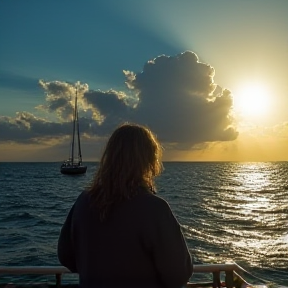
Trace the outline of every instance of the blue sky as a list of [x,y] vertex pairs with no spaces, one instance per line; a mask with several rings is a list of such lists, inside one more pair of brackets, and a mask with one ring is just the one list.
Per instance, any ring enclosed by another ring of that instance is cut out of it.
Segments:
[[[234,149],[242,151],[237,159],[249,160],[258,146],[241,150],[244,142],[252,143],[251,135],[264,135],[278,141],[275,137],[281,135],[281,144],[286,138],[286,131],[288,96],[288,16],[288,0],[267,1],[263,0],[244,1],[208,0],[173,1],[155,0],[140,1],[126,0],[119,1],[33,0],[1,0],[0,5],[0,147],[18,159],[41,161],[48,160],[41,151],[46,150],[50,160],[57,161],[67,144],[69,133],[69,102],[67,97],[71,92],[66,84],[79,81],[84,86],[80,104],[80,112],[88,159],[95,159],[93,148],[103,144],[105,137],[122,121],[133,121],[148,125],[166,145],[166,159],[214,160],[217,153],[225,160],[236,154]],[[0,160],[15,161],[14,157],[0,155]],[[132,98],[136,107],[127,102]],[[272,154],[271,159],[281,159]],[[200,105],[198,99],[204,97]],[[259,138],[257,144],[264,140]],[[159,61],[147,62],[154,59]]]

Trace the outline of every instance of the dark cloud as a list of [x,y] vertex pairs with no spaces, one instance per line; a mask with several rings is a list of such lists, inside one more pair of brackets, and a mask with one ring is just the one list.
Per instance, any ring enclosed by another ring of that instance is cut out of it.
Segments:
[[52,137],[64,136],[67,132],[68,128],[67,123],[60,123],[50,122],[44,119],[35,117],[33,114],[26,112],[18,112],[15,118],[7,117],[0,116],[0,131],[2,132],[0,135],[0,142],[9,140],[22,143],[35,142],[39,142],[41,138]]
[[[32,114],[27,112],[18,112],[15,118],[4,116],[0,116],[0,142],[9,141],[13,141],[21,143],[35,143],[44,142],[48,139],[58,138],[62,138],[66,136],[70,136],[72,132],[72,126],[71,122],[53,122],[42,118],[36,117]],[[95,134],[95,128],[91,124],[91,120],[84,118],[80,118],[79,120],[81,128],[81,132],[89,134]]]
[[120,116],[123,115],[127,114],[126,107],[127,109],[127,105],[125,102],[125,95],[113,90],[110,90],[106,92],[98,90],[96,91],[92,91],[90,90],[84,94],[84,99],[86,99],[87,103],[90,104],[100,112],[101,114],[106,116],[110,114],[116,114]]
[[57,81],[47,82],[40,79],[39,83],[46,93],[46,103],[36,108],[49,113],[55,113],[58,118],[58,122],[54,122],[43,119],[26,112],[19,113],[14,117],[0,117],[0,140],[25,141],[33,139],[38,141],[43,137],[62,137],[71,133],[71,118],[75,96],[75,87],[78,86],[78,103],[81,131],[91,136],[101,136],[110,134],[117,125],[126,121],[135,122],[149,126],[163,143],[171,143],[175,148],[175,143],[179,143],[178,148],[188,148],[200,143],[218,141],[230,141],[236,139],[238,134],[233,125],[232,109],[233,99],[230,91],[215,84],[213,78],[215,73],[214,68],[207,64],[201,63],[195,53],[188,51],[173,57],[162,55],[145,63],[142,72],[136,73],[129,71],[123,71],[126,79],[127,92],[111,90],[105,91],[89,90],[88,84],[75,83],[75,84]]
[[129,120],[129,116],[133,108],[131,108],[127,102],[127,98],[125,93],[113,90],[110,90],[106,92],[98,90],[94,91],[90,90],[84,94],[83,100],[87,106],[93,113],[93,119],[97,120],[100,125],[99,129],[102,133],[111,133],[114,128],[121,123]]
[[125,70],[126,80],[127,87],[135,91],[139,98],[139,103],[134,114],[133,118],[135,122],[139,122],[147,125],[156,132],[162,141],[173,142],[183,142],[191,145],[207,141],[226,141],[236,139],[238,134],[233,127],[233,119],[231,115],[231,111],[233,102],[231,93],[227,90],[217,89],[217,94],[214,93],[216,86],[213,81],[213,78],[215,73],[214,68],[206,64],[199,62],[197,55],[191,51],[187,51],[174,57],[170,57],[162,55],[146,63],[142,72],[137,74]]

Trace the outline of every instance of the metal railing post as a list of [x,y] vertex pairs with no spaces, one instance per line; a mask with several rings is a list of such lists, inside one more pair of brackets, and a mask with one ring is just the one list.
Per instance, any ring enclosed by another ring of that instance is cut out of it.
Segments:
[[234,284],[233,275],[233,271],[225,271],[226,277],[225,276],[226,287],[229,288],[233,288]]
[[56,287],[59,288],[61,287],[61,280],[62,274],[55,274],[56,278]]
[[220,275],[220,271],[216,271],[218,272],[213,272],[213,288],[220,288],[221,286]]

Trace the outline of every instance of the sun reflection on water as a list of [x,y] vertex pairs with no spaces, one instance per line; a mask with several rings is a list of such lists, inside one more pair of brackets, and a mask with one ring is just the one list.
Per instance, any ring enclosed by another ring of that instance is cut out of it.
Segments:
[[[161,179],[167,188],[161,191],[170,204],[182,227],[192,255],[197,263],[225,263],[229,261],[235,262],[254,274],[283,284],[283,274],[287,280],[288,253],[288,163],[236,163],[228,162],[226,163],[180,163],[167,165],[165,177]],[[175,166],[178,170],[171,170]]]
[[[287,223],[287,202],[278,201],[283,193],[283,183],[278,185],[279,181],[279,176],[273,168],[273,164],[269,163],[247,163],[231,165],[223,174],[219,175],[222,181],[218,188],[217,197],[212,198],[209,194],[202,205],[217,218],[218,227],[216,233],[221,233],[221,240],[217,240],[211,236],[211,244],[217,242],[217,245],[223,245],[223,253],[219,255],[224,260],[230,260],[233,254],[234,260],[240,257],[240,261],[246,261],[251,265],[257,267],[265,267],[274,263],[279,263],[279,259],[283,259],[283,263],[287,263],[288,240],[288,236],[283,234],[283,228]],[[215,227],[210,227],[207,225],[205,229],[211,229],[210,233],[216,235],[214,231]]]

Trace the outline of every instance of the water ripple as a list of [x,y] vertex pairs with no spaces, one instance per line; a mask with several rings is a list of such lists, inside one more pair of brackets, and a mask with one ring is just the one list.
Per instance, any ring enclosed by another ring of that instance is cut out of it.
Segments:
[[[288,179],[288,162],[270,162],[266,163],[164,163],[165,171],[156,181],[159,195],[167,200],[180,223],[188,245],[191,252],[194,256],[196,263],[224,263],[228,261],[234,261],[259,277],[281,285],[288,284]],[[91,179],[98,164],[90,163],[86,174],[81,177],[69,177],[59,173],[59,163],[1,163],[0,168],[0,248],[0,265],[59,265],[56,253],[57,242],[60,229],[69,210],[78,196]]]

